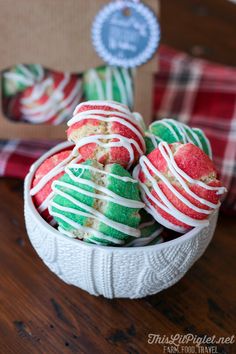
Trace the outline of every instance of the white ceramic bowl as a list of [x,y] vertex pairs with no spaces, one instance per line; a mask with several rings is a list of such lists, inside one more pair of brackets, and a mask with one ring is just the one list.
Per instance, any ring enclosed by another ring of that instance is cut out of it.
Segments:
[[113,247],[93,245],[77,240],[69,238],[60,233],[43,220],[35,208],[29,193],[35,171],[42,162],[51,155],[70,145],[69,143],[61,143],[40,158],[31,168],[25,180],[25,219],[27,231],[32,245],[47,266],[64,281],[85,290],[94,295],[102,295],[108,298],[120,297],[131,298],[139,298],[156,293],[171,286],[181,279],[193,264],[204,252],[213,236],[218,216],[217,212],[212,215],[209,226],[196,228],[174,240],[160,244],[135,248],[123,247]]

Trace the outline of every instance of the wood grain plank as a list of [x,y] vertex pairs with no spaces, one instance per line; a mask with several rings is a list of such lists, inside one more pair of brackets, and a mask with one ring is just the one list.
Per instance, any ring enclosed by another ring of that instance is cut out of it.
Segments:
[[[1,245],[0,250],[0,321],[0,353],[56,353],[60,352],[85,353],[151,353],[162,352],[162,345],[151,346],[147,344],[148,333],[156,333],[163,335],[191,333],[201,336],[205,334],[221,336],[226,336],[232,334],[236,317],[233,299],[235,292],[234,274],[235,270],[235,260],[233,250],[235,246],[235,221],[228,217],[222,216],[219,223],[215,237],[206,253],[180,282],[173,287],[159,294],[139,300],[108,300],[101,297],[94,297],[77,288],[65,284],[49,271],[32,249],[25,232],[22,211],[23,206],[22,193],[22,181],[4,179],[0,181],[0,190],[3,207],[0,208],[0,223],[5,226],[0,230]],[[219,349],[223,352],[229,349],[222,345]]]

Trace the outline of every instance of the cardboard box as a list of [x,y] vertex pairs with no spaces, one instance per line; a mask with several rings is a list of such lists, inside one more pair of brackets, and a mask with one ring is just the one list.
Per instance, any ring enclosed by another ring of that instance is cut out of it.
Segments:
[[[0,0],[0,6],[1,10],[0,23],[1,32],[0,39],[1,54],[0,59],[0,71],[20,63],[26,64],[39,63],[47,68],[65,72],[72,72],[79,73],[93,67],[105,65],[97,55],[91,43],[91,27],[93,19],[102,6],[109,2],[105,0],[36,0],[32,1],[28,0]],[[12,122],[5,118],[2,112],[1,94],[0,97],[0,138],[46,138],[52,139],[65,138],[66,125],[52,126]],[[135,96],[134,110],[140,112],[148,123],[151,119],[152,101],[152,89],[153,75],[157,70],[157,56],[155,55],[151,60],[137,69],[135,79]],[[158,15],[158,0],[145,0],[144,2]]]

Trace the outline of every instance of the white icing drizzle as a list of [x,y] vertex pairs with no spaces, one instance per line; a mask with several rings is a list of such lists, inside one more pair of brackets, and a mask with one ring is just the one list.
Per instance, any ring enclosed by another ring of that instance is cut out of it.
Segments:
[[91,75],[91,79],[94,81],[96,88],[97,93],[100,98],[104,100],[105,98],[101,81],[95,69],[90,69],[89,71],[89,75]]
[[66,107],[58,114],[56,119],[50,124],[54,125],[58,125],[68,120],[68,119],[71,115],[73,111],[77,105],[80,100],[82,96],[82,89],[80,93],[77,92],[77,94],[74,98],[73,100],[68,107]]
[[23,74],[24,75],[29,78],[33,80],[34,83],[35,76],[27,67],[21,64],[17,66],[19,67],[18,68]]
[[127,247],[139,247],[144,246],[150,244],[153,240],[157,239],[155,243],[156,244],[163,243],[164,241],[165,240],[161,237],[159,237],[159,236],[163,230],[163,228],[160,228],[156,230],[149,236],[145,237],[141,237],[133,240],[126,244]]
[[[150,170],[160,179],[162,180],[177,198],[191,209],[199,213],[210,214],[211,210],[207,210],[196,206],[188,200],[175,189],[164,175],[159,171],[155,167],[145,155],[140,158],[140,165],[133,171],[133,176],[137,178],[141,167],[147,180],[151,183],[152,187],[160,199],[160,201],[152,195],[148,187],[139,180],[143,199],[146,204],[146,210],[149,211],[154,218],[165,226],[180,232],[185,232],[184,228],[174,225],[162,217],[150,202],[150,200],[161,209],[171,215],[176,219],[179,220],[185,224],[191,226],[199,226],[208,224],[208,220],[200,220],[194,219],[184,214],[173,205],[161,190],[158,184],[149,171]],[[212,209],[219,207],[220,203],[214,204],[200,197],[190,190],[185,180],[190,184],[198,185],[203,188],[214,191],[218,194],[221,194],[225,192],[225,187],[212,187],[200,181],[193,179],[178,167],[174,159],[172,151],[166,142],[160,142],[158,146],[162,155],[166,162],[170,171],[188,194],[190,195],[201,203]]]
[[127,94],[128,105],[129,107],[133,107],[133,93],[132,82],[131,78],[127,69],[123,68],[121,68],[121,69],[125,83],[125,86]]
[[201,129],[195,128],[193,128],[193,131],[198,131],[200,133],[204,140],[207,146],[208,151],[210,159],[211,157],[211,160],[213,156],[212,153],[211,145],[209,140],[206,136]]
[[[121,103],[115,102],[116,101],[98,100],[91,101],[93,100],[86,102],[81,102],[76,108],[73,114],[74,115],[76,115],[80,109],[81,108],[85,106],[104,106],[109,107],[127,114],[130,115],[131,115],[131,113],[127,106],[126,106]],[[115,113],[120,113],[116,111]]]
[[[109,236],[102,234],[102,238],[107,241],[111,242],[118,245],[123,245],[124,243],[124,241],[123,240],[115,239],[110,236]],[[59,226],[58,229],[61,233],[66,235],[72,238],[76,238],[79,236],[77,236],[72,232],[64,229]],[[88,227],[87,230],[88,235],[87,235],[83,238],[86,240],[93,240],[91,241],[96,244],[100,244],[102,243],[96,240],[95,240],[91,233],[91,230],[90,232]],[[93,232],[93,235],[95,235],[95,237],[97,237],[101,238],[101,233]]]
[[179,137],[178,136],[171,125],[169,123],[171,122],[175,124],[175,125],[178,129],[179,131],[179,122],[174,121],[176,120],[170,119],[164,119],[163,117],[163,119],[156,121],[154,121],[154,122],[150,124],[149,128],[150,132],[152,132],[152,128],[156,125],[161,124],[165,125],[171,132],[174,136],[176,140],[177,138],[179,141]]
[[[162,121],[161,119],[161,124],[167,127],[170,131],[176,140],[177,141],[179,141],[179,138],[173,127],[169,124],[169,122],[164,119]],[[186,142],[185,135],[183,134],[181,134],[181,130],[180,128],[180,133],[183,137],[185,143]]]
[[196,141],[199,148],[203,150],[203,147],[201,142],[198,136],[191,128],[186,125],[183,125],[184,129],[184,130],[189,133],[186,133],[186,134],[188,141],[194,144],[196,143],[190,138],[191,134],[195,140]]
[[51,192],[47,197],[40,205],[38,208],[38,211],[40,214],[47,209],[51,200],[53,196],[53,192]]
[[39,64],[38,64],[34,65],[34,66],[38,74],[37,73],[38,77],[37,75],[37,81],[41,81],[42,80],[44,75],[44,71],[43,67]]
[[71,238],[75,238],[78,236],[74,235],[71,231],[66,230],[59,226],[58,227],[58,231],[65,235],[70,237]]
[[[78,111],[85,103],[79,105],[75,110],[74,115],[70,121],[67,124],[71,126],[86,119],[90,119],[103,122],[110,123],[118,123],[124,126],[133,132],[136,136],[142,147],[141,148],[136,140],[129,138],[123,136],[119,134],[96,134],[85,137],[79,140],[76,145],[76,150],[83,146],[90,143],[94,143],[105,148],[118,147],[122,147],[126,148],[129,153],[130,158],[129,161],[129,167],[133,164],[134,160],[134,154],[133,145],[141,156],[145,151],[145,142],[143,136],[142,129],[140,125],[134,117],[132,113],[124,106],[114,102],[92,101],[87,103],[87,106],[105,106],[115,110],[117,109],[120,111],[107,111],[103,109],[91,109],[78,113]],[[100,140],[107,140],[109,139],[116,139],[119,141],[113,142],[105,143]]]
[[44,93],[47,88],[51,86],[53,82],[52,78],[48,78],[39,84],[34,85],[30,95],[31,96],[22,98],[21,102],[24,104],[31,104],[36,100],[40,99],[41,97]]
[[139,126],[141,129],[141,130],[145,131],[146,130],[146,126],[142,116],[141,114],[137,112],[134,112],[132,113],[134,118],[136,122]]
[[124,83],[123,83],[121,75],[119,71],[116,67],[113,67],[112,69],[114,77],[117,83],[120,93],[121,98],[121,102],[126,105],[128,105],[128,101],[125,87]]
[[58,110],[60,110],[64,108],[70,104],[72,100],[76,97],[79,91],[81,91],[82,82],[80,81],[78,81],[71,91],[67,97],[63,97],[65,98],[60,102],[59,101],[59,105]]
[[3,74],[4,78],[8,80],[15,81],[16,83],[18,82],[25,85],[30,86],[34,83],[32,79],[23,76],[19,73],[13,72],[7,72]]
[[[111,111],[113,110],[108,111],[103,109],[89,109],[85,111],[78,112],[78,107],[77,105],[75,112],[77,113],[73,113],[73,117],[68,121],[67,125],[70,126],[82,120],[81,118],[85,119],[89,119],[88,116],[92,115],[92,116],[96,115],[102,118],[105,118],[101,116],[114,116],[118,118],[124,118],[132,123],[137,127],[140,128],[140,126],[137,122],[132,113],[129,110],[127,113],[123,111],[117,111],[118,108],[115,108],[111,106],[106,103],[106,106],[115,110]],[[98,103],[102,101],[95,101],[97,102],[97,106],[101,106],[103,105]],[[107,102],[109,101],[104,101]]]
[[150,138],[152,143],[154,146],[154,148],[157,148],[159,143],[159,142],[164,141],[159,137],[155,136],[154,134],[148,133],[146,131],[145,136],[149,138]]
[[179,122],[178,123],[174,120],[171,120],[172,124],[175,126],[179,133],[182,137],[183,141],[183,143],[186,143],[191,142],[192,144],[192,140],[190,138],[187,133],[187,130],[185,130],[183,124]]
[[54,122],[55,125],[59,124],[62,122],[71,115],[76,106],[80,100],[82,96],[82,82],[79,81],[74,87],[71,91],[69,95],[62,100],[59,104],[56,110],[58,110],[56,111],[62,110],[62,114],[57,116],[57,118]]
[[[164,240],[163,238],[159,236],[163,231],[164,229],[161,225],[157,224],[156,220],[152,219],[152,220],[140,223],[139,228],[139,229],[141,232],[141,237],[136,239],[131,240],[131,241],[126,244],[127,247],[137,247],[144,246],[150,244],[153,240],[157,239],[156,240],[155,244],[158,244],[164,242]],[[154,226],[154,224],[156,228],[155,229],[149,236],[142,236],[142,230],[148,227],[150,227]]]
[[[116,244],[123,244],[124,242],[125,241],[121,240],[105,235],[102,233],[96,230],[89,227],[83,226],[77,223],[65,216],[61,214],[54,212],[52,212],[51,207],[50,205],[49,208],[50,213],[59,218],[68,224],[75,228],[75,230],[80,230],[80,229],[84,232],[86,232],[95,236],[96,237],[109,241],[111,241]],[[78,237],[71,232],[60,227],[60,229],[58,230],[67,235],[71,234],[71,237]]]
[[142,230],[142,229],[147,227],[152,226],[157,222],[153,219],[153,220],[141,223],[139,226],[139,229]]
[[[112,72],[110,67],[106,67],[105,72],[105,95],[103,92],[103,95],[98,98],[102,99],[113,100],[113,96],[112,79]],[[100,84],[102,88],[102,80],[100,80]]]

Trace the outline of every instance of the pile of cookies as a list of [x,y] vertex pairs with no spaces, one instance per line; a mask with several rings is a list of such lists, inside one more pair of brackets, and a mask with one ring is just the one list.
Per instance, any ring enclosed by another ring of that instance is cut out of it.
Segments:
[[127,106],[113,101],[88,101],[78,105],[68,123],[67,137],[71,144],[65,149],[45,160],[37,169],[30,192],[36,207],[43,218],[64,235],[91,243],[109,246],[141,246],[159,243],[165,241],[165,230],[169,229],[182,234],[194,227],[206,226],[209,222],[209,217],[220,205],[220,198],[225,190],[218,179],[212,160],[212,154],[209,141],[200,129],[192,128],[171,119],[164,119],[153,123],[147,128],[138,113],[132,113]]

